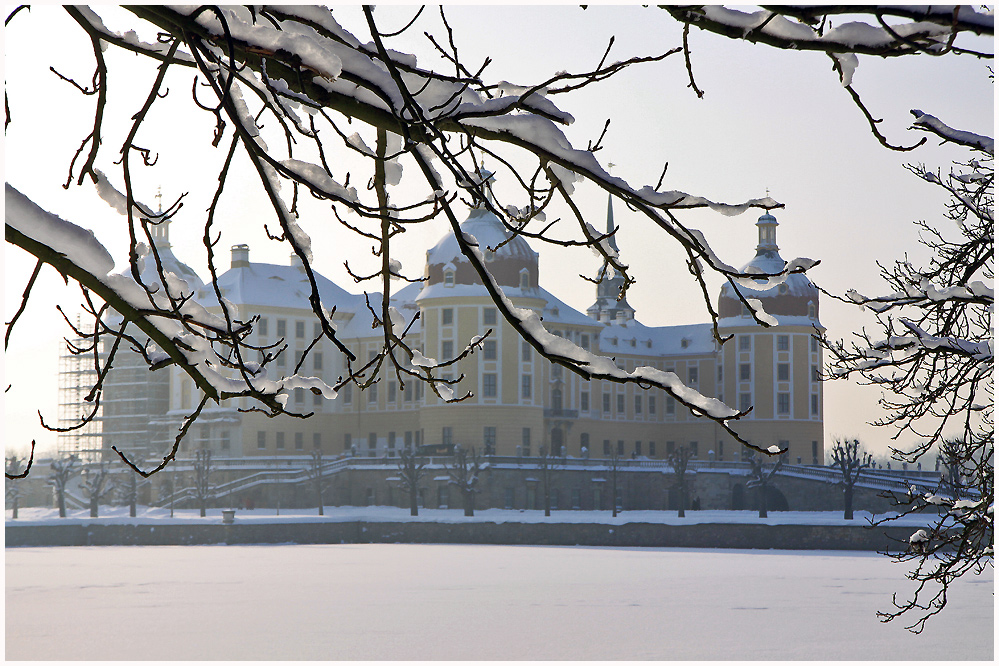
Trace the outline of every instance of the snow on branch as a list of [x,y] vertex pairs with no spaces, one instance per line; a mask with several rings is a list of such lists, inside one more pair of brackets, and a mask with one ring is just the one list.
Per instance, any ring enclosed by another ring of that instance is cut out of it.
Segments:
[[914,109],[909,112],[916,118],[912,127],[935,134],[948,142],[966,146],[988,153],[991,157],[994,153],[994,140],[990,137],[952,128],[933,116]]

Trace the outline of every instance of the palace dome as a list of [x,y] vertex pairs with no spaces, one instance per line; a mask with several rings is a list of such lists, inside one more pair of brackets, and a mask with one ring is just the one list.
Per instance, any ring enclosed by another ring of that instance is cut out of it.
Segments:
[[[513,234],[496,215],[484,208],[474,208],[460,227],[462,232],[485,256],[487,268],[497,283],[503,287],[518,289],[538,289],[538,255],[523,237],[517,236],[509,240]],[[453,233],[447,233],[434,247],[427,251],[426,272],[428,286],[439,284],[446,286],[461,285],[483,285],[482,281],[461,249]]]
[[[760,279],[761,288],[739,287],[743,296],[760,300],[766,313],[779,317],[802,317],[812,319],[818,325],[819,291],[807,276],[801,273],[790,274],[782,284],[765,289],[767,279]],[[743,273],[775,274],[785,269],[786,263],[779,253],[776,241],[776,229],[778,223],[775,217],[768,212],[759,218],[757,225],[759,229],[759,242],[756,256],[739,270]],[[725,319],[748,315],[730,283],[726,282],[722,287],[718,303],[719,318]]]

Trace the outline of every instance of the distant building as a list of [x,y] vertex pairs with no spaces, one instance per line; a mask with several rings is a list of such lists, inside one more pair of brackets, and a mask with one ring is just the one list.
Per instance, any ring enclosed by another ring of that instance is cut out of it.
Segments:
[[[394,456],[407,447],[458,444],[501,456],[533,456],[543,447],[575,457],[603,458],[611,454],[662,459],[676,447],[689,447],[699,460],[740,460],[747,452],[710,420],[694,417],[664,392],[604,381],[588,381],[546,361],[501,318],[477,275],[450,233],[426,253],[425,282],[409,284],[390,298],[408,323],[419,313],[406,339],[426,356],[445,361],[462,351],[473,338],[492,330],[483,347],[441,374],[462,379],[455,387],[455,395],[473,394],[463,402],[446,405],[420,381],[401,381],[386,363],[377,383],[362,392],[348,386],[331,402],[302,389],[294,390],[287,406],[296,412],[315,412],[310,419],[269,418],[243,398],[205,409],[182,446],[181,456],[206,447],[222,458],[297,455],[319,447],[327,455]],[[727,284],[718,296],[719,331],[734,338],[720,347],[713,338],[710,324],[652,327],[640,323],[628,301],[617,298],[623,279],[609,265],[602,268],[595,301],[585,314],[566,305],[541,286],[538,255],[521,236],[504,243],[510,235],[499,219],[483,208],[475,208],[460,228],[476,239],[497,282],[516,306],[538,311],[549,331],[591,351],[613,357],[626,371],[645,365],[676,373],[685,384],[738,408],[754,410],[734,427],[754,444],[787,448],[788,463],[822,464],[824,458],[821,369],[822,357],[814,333],[820,329],[818,291],[804,275],[794,274],[779,286],[744,292],[759,301],[778,324],[767,328],[757,325]],[[311,289],[297,257],[285,266],[252,262],[247,245],[233,246],[230,267],[217,281],[222,297],[238,307],[240,319],[261,317],[247,343],[287,348],[267,372],[271,378],[290,373],[319,334],[308,299]],[[156,454],[169,447],[181,423],[199,402],[194,383],[177,369],[149,374],[135,355],[119,351],[119,361],[109,377],[101,421],[104,445]],[[364,364],[382,348],[382,331],[374,328],[364,295],[351,294],[317,273],[323,305],[333,307],[339,337]],[[777,272],[785,267],[776,243],[777,220],[768,213],[760,217],[757,253],[742,272]],[[332,384],[346,373],[344,357],[324,338],[313,347],[300,371]],[[171,254],[164,226],[161,257],[195,288],[197,300],[213,311],[220,311],[214,291]],[[380,295],[373,294],[369,306],[380,313]],[[608,203],[608,231],[613,230],[613,211]]]

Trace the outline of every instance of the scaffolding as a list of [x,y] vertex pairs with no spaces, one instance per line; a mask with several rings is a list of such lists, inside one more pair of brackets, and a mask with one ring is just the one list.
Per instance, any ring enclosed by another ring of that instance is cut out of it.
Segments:
[[[58,372],[59,386],[59,399],[58,428],[64,429],[79,425],[94,410],[94,404],[85,400],[98,378],[93,354],[74,354],[69,351],[69,346],[63,345],[61,349]],[[78,428],[58,433],[58,448],[60,455],[76,455],[88,462],[98,460],[102,447],[100,414],[102,409],[98,407],[98,412],[95,418]],[[82,338],[72,338],[69,343],[77,347],[84,347],[93,341]],[[76,324],[78,331],[80,327],[80,318],[77,314]]]

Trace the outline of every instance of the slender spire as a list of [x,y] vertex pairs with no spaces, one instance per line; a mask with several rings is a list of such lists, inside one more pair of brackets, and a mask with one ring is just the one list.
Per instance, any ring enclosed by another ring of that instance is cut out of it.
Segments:
[[[598,275],[597,298],[594,304],[587,309],[587,314],[593,318],[606,323],[626,323],[634,318],[634,309],[630,306],[625,298],[617,299],[624,284],[624,279],[605,259]],[[609,194],[607,212],[606,233],[611,234],[615,229],[613,210],[613,196]],[[619,251],[614,235],[608,237],[608,243],[615,252]]]
[[[607,218],[606,229],[606,233],[611,234],[615,228],[612,202],[613,204],[613,196],[608,194]],[[620,250],[619,249],[616,242],[616,236],[610,236],[609,239],[610,246],[616,251]]]

